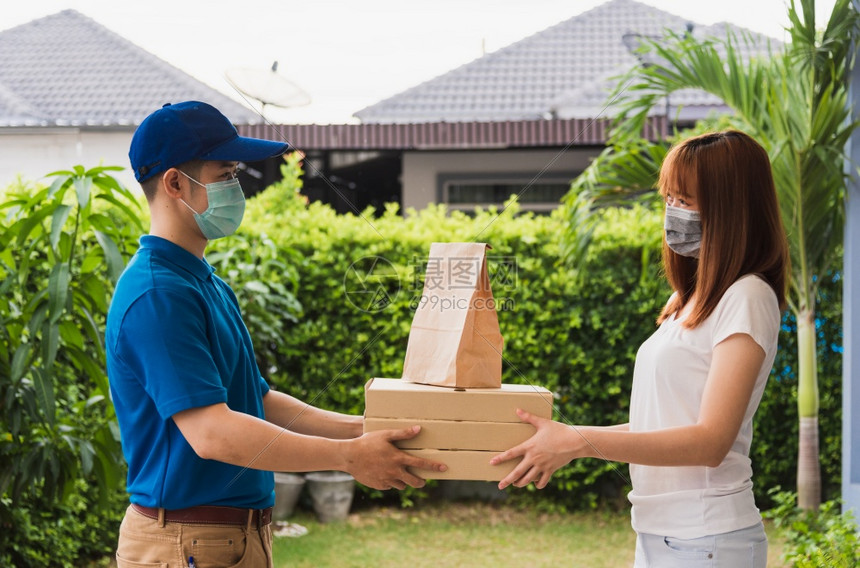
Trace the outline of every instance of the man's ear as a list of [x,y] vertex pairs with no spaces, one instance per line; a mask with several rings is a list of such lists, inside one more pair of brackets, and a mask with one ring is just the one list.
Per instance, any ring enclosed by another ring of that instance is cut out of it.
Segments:
[[182,179],[183,177],[177,168],[170,168],[162,174],[161,181],[167,195],[172,198],[179,198],[182,190]]

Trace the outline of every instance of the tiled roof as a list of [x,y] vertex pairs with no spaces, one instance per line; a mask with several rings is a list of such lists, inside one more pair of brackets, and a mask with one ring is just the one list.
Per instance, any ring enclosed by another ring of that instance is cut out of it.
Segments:
[[0,127],[49,126],[133,127],[154,110],[166,103],[184,100],[202,100],[211,103],[237,124],[252,124],[260,120],[256,113],[119,36],[73,9],[61,12],[0,32]]
[[[679,32],[687,30],[688,20],[632,0],[612,0],[595,8],[357,112],[355,116],[365,123],[405,123],[516,120],[529,120],[554,117],[571,118],[597,117],[605,104],[612,78],[636,65],[636,59],[624,41],[625,35],[633,34],[660,37],[666,28]],[[720,105],[720,101],[701,92],[678,93],[672,102],[712,107]],[[725,36],[725,23],[708,27],[693,26],[694,36]],[[752,33],[730,25],[735,32]],[[754,36],[760,43],[763,36]]]

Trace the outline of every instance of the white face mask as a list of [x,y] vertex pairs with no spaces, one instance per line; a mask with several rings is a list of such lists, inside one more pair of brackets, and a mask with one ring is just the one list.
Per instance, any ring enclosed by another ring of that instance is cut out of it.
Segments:
[[686,257],[698,258],[701,244],[702,230],[699,212],[666,205],[664,221],[665,238],[668,246],[675,252]]
[[178,170],[189,179],[206,189],[208,201],[207,209],[201,213],[197,212],[187,204],[184,200],[180,199],[194,214],[194,218],[205,238],[212,240],[232,235],[240,225],[244,214],[245,206],[245,197],[237,178],[208,184],[204,184]]

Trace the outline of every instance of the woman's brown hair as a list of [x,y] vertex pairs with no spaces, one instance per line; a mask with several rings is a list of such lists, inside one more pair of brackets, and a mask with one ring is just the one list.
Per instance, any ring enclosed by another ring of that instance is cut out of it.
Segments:
[[786,283],[789,266],[789,251],[780,213],[768,155],[756,141],[742,132],[730,130],[692,137],[674,146],[664,159],[659,178],[659,191],[664,196],[669,192],[683,197],[695,193],[702,224],[702,242],[698,259],[681,256],[670,249],[663,238],[663,258],[665,273],[672,288],[677,293],[661,312],[658,323],[683,309],[695,294],[695,307],[685,320],[685,327],[694,328],[704,321],[714,310],[727,289],[743,275],[758,274],[768,282],[775,292],[780,308],[785,308]]

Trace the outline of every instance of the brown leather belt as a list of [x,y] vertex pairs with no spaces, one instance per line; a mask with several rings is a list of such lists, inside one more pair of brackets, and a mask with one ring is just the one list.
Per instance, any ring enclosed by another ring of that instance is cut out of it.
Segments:
[[[213,524],[246,525],[249,520],[249,511],[252,511],[251,526],[260,527],[270,524],[272,520],[272,507],[261,510],[254,510],[239,508],[216,506],[198,506],[189,508],[173,510],[164,510],[164,521],[189,524]],[[133,508],[142,515],[154,519],[159,519],[159,513],[160,509],[141,506],[137,504],[132,504]]]

